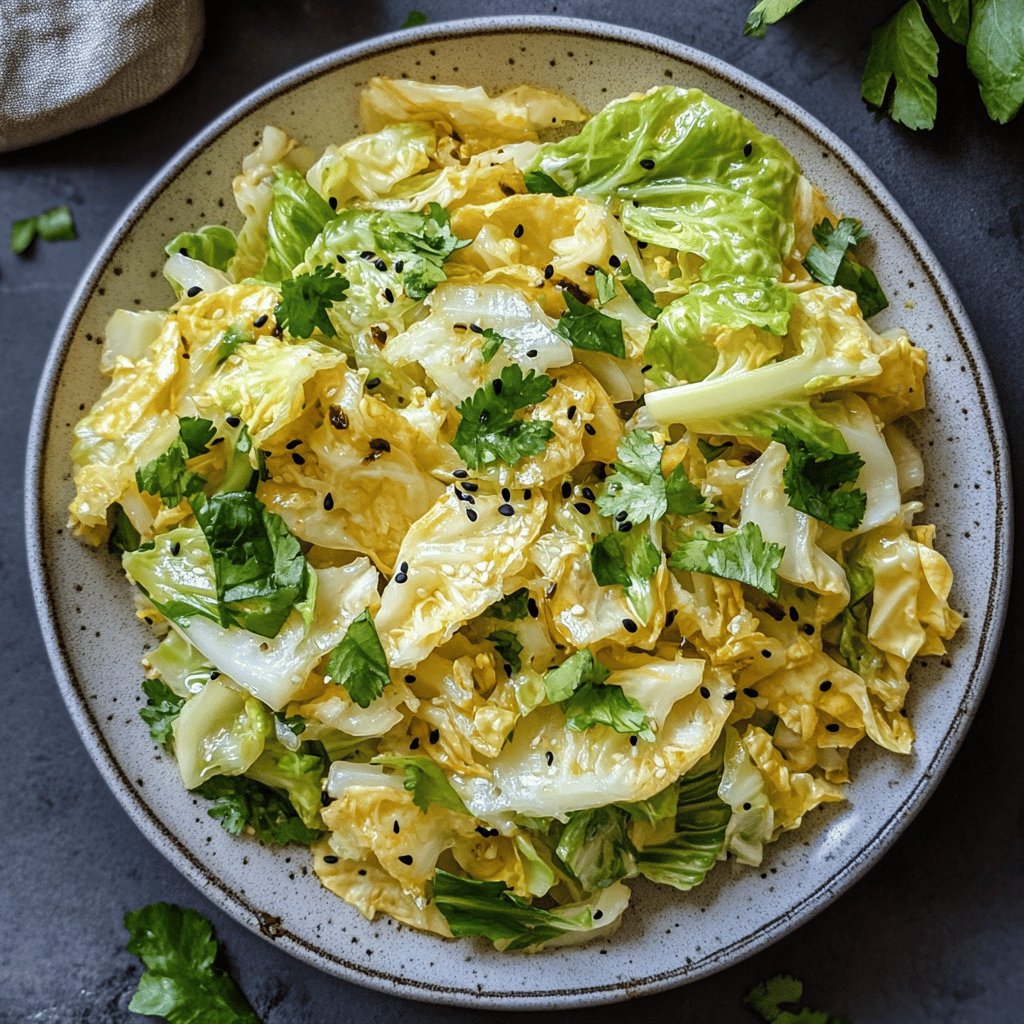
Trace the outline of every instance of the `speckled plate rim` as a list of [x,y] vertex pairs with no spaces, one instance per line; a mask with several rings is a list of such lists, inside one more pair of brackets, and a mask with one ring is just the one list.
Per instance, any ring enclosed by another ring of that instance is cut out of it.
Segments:
[[[650,33],[588,20],[538,16],[514,16],[470,19],[427,25],[378,37],[338,50],[282,75],[235,104],[175,154],[136,197],[107,236],[78,286],[58,329],[42,375],[30,425],[25,482],[26,539],[31,586],[44,642],[65,703],[88,751],[125,811],[150,842],[210,900],[242,924],[304,961],[341,978],[391,994],[451,1005],[532,1009],[595,1005],[653,993],[698,979],[754,954],[806,922],[857,881],[884,853],[931,796],[962,741],[991,674],[1008,605],[1012,559],[1012,504],[1008,445],[994,386],[976,335],[951,284],[925,241],[878,178],[836,135],[792,101],[729,64],[693,48]],[[746,91],[807,130],[836,157],[887,214],[893,226],[920,261],[931,286],[949,318],[977,391],[985,424],[993,443],[995,495],[994,563],[996,567],[978,641],[976,657],[947,735],[921,773],[908,801],[804,902],[782,913],[742,939],[668,971],[605,985],[537,991],[530,996],[412,980],[353,963],[284,929],[268,925],[266,915],[185,849],[135,793],[94,721],[58,630],[44,551],[42,499],[49,411],[73,336],[88,301],[115,250],[164,188],[213,140],[264,103],[349,62],[424,43],[503,33],[564,35],[616,42],[681,60]]]

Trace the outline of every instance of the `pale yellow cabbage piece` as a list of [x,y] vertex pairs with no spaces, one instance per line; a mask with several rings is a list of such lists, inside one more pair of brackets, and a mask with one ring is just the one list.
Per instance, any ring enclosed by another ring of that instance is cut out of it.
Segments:
[[537,140],[538,131],[569,122],[586,120],[587,112],[565,96],[530,86],[520,86],[490,98],[482,87],[472,88],[374,76],[360,94],[360,116],[367,130],[372,132],[399,122],[421,121],[434,124],[440,134],[457,136],[460,143],[460,155],[464,157],[507,143]]
[[[433,474],[446,474],[461,464],[453,450],[422,432],[397,410],[365,391],[366,371],[356,371],[340,366],[318,376],[297,398],[307,404],[300,417],[266,440],[270,479],[259,486],[258,495],[270,509],[278,513],[296,536],[326,549],[360,551],[370,556],[382,571],[392,573],[402,541],[412,523],[428,511],[445,489]],[[421,421],[430,424],[429,415]]]
[[[526,552],[543,525],[548,503],[536,492],[527,501],[520,492],[511,495],[514,514],[506,517],[497,510],[505,503],[501,496],[478,494],[473,505],[460,501],[449,488],[430,509],[408,529],[395,562],[406,565],[404,581],[394,577],[384,589],[376,626],[391,667],[413,667],[428,656],[434,648],[450,639],[461,624],[478,615],[503,595],[505,578],[516,574],[526,563]],[[473,522],[467,512],[475,511],[477,519]]]

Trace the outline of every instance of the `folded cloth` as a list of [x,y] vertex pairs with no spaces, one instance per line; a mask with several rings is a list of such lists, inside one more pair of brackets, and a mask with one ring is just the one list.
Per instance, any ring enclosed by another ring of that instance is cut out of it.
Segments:
[[0,0],[0,152],[13,150],[58,137],[101,122],[152,101],[180,80],[191,68],[201,47],[204,23],[202,0]]

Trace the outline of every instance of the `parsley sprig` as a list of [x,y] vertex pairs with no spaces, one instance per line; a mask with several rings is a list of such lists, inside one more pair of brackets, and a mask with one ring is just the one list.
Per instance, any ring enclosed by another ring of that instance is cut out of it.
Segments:
[[810,248],[804,261],[804,266],[815,280],[828,285],[838,285],[856,293],[863,317],[868,318],[888,307],[888,301],[873,271],[855,259],[850,249],[871,237],[858,220],[843,217],[836,226],[826,218],[812,229],[816,244]]
[[518,412],[541,401],[554,385],[553,379],[529,369],[525,376],[517,364],[504,367],[499,378],[478,390],[457,406],[461,419],[452,444],[469,468],[477,469],[498,461],[513,465],[525,457],[540,454],[553,434],[552,422],[544,419],[530,420],[517,417]]
[[311,272],[284,280],[280,284],[281,300],[275,308],[274,313],[277,324],[295,338],[309,339],[317,328],[327,337],[336,337],[337,332],[328,315],[328,311],[334,302],[342,301],[349,286],[349,280],[328,267],[322,266]]
[[327,676],[330,681],[345,688],[353,702],[365,708],[382,695],[384,688],[390,681],[387,659],[368,608],[349,625],[343,638],[332,652],[327,664]]

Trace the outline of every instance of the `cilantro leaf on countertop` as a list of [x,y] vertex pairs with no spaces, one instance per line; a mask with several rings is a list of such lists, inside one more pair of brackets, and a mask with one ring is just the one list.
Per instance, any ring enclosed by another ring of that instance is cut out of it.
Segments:
[[1024,7],[1019,0],[974,0],[969,35],[967,39],[967,63],[978,82],[982,100],[990,117],[1000,123],[1006,123],[1016,116],[1024,103]]
[[811,246],[803,263],[812,278],[824,284],[841,286],[855,293],[863,316],[867,319],[888,307],[888,302],[872,270],[855,259],[850,251],[852,247],[871,237],[858,220],[843,217],[836,226],[826,218],[812,228],[816,244]]
[[629,522],[636,526],[649,518],[654,523],[668,513],[689,515],[712,510],[712,506],[688,478],[682,465],[676,466],[666,479],[661,470],[662,447],[655,443],[653,435],[643,429],[633,429],[620,440],[613,472],[607,477],[603,491],[597,500],[597,506],[602,515],[613,517],[619,522]]
[[373,700],[379,698],[390,681],[387,659],[368,608],[367,608],[351,622],[343,638],[332,652],[327,663],[326,676],[327,680],[345,688],[353,702],[364,708],[369,707]]
[[786,975],[777,975],[754,986],[743,998],[744,1004],[768,1024],[848,1024],[847,1019],[800,1005],[803,997],[803,984],[796,978]]
[[529,369],[525,377],[519,365],[509,365],[502,369],[500,377],[481,388],[457,406],[461,419],[452,442],[453,446],[468,466],[477,469],[499,460],[512,465],[525,457],[540,454],[553,434],[552,422],[548,420],[532,420],[516,418],[515,413],[542,400],[554,385],[553,379]]
[[349,286],[349,280],[326,266],[322,266],[313,271],[280,282],[281,301],[275,307],[274,314],[277,324],[295,338],[308,339],[317,328],[327,337],[334,338],[337,333],[327,313],[333,303],[342,301]]
[[162,1017],[171,1024],[260,1024],[258,1019],[233,979],[215,965],[218,949],[210,922],[194,910],[160,902],[126,913],[123,924],[130,934],[127,950],[141,959],[146,968],[129,1003],[129,1010],[139,1014]]
[[785,549],[781,546],[764,540],[759,527],[752,521],[735,531],[720,537],[694,537],[683,540],[669,558],[669,566],[678,570],[702,573],[745,583],[772,596],[778,596],[779,583],[777,571],[781,564]]
[[625,358],[626,354],[621,321],[601,312],[596,308],[580,301],[570,291],[564,291],[563,296],[567,309],[555,325],[555,332],[568,340],[574,348],[608,353],[619,358]]
[[812,446],[784,426],[774,431],[773,438],[785,446],[789,456],[783,475],[784,488],[792,507],[843,531],[855,530],[863,519],[866,507],[866,495],[863,491],[842,489],[845,485],[855,483],[864,462],[857,452],[838,453],[826,448]]
[[401,29],[412,28],[427,23],[429,19],[426,14],[418,10],[410,10],[405,20],[400,27]]
[[422,756],[401,756],[381,755],[373,758],[372,763],[404,770],[404,788],[412,794],[414,805],[425,814],[432,803],[453,811],[466,814],[470,813],[438,764],[428,757]]
[[744,34],[760,38],[765,36],[766,26],[777,22],[800,6],[803,0],[760,0],[750,11],[746,19],[743,29]]
[[933,128],[937,109],[937,92],[933,80],[938,74],[938,44],[927,24],[917,0],[909,0],[906,4],[872,34],[870,48],[862,77],[861,96],[870,107],[885,111],[896,121],[912,129]]
[[66,206],[56,206],[38,215],[14,221],[11,226],[10,245],[11,251],[17,256],[25,253],[37,236],[45,241],[75,240],[78,236],[70,209]]

